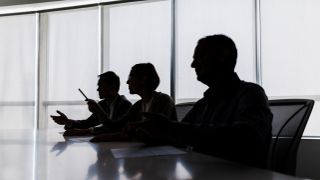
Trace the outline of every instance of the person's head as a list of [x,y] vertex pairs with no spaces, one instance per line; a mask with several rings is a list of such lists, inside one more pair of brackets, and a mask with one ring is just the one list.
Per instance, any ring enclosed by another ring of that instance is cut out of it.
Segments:
[[197,79],[203,83],[210,86],[213,83],[224,78],[227,75],[234,72],[235,67],[237,59],[237,49],[233,40],[228,37],[224,35],[218,34],[220,35],[214,35],[205,37],[199,40],[194,52],[193,61],[191,67],[195,69],[197,75]]
[[156,71],[154,66],[150,63],[141,63],[133,66],[131,69],[127,83],[129,87],[129,90],[131,94],[139,94],[140,92],[147,91],[154,91],[158,86],[160,82],[160,79]]
[[110,71],[109,71],[99,75],[98,86],[97,90],[101,99],[111,99],[115,96],[119,94],[118,93],[120,86],[120,79],[114,72]]

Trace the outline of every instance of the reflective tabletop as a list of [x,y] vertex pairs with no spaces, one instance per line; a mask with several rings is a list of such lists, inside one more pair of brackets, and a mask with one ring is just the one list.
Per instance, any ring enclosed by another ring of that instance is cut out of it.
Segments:
[[269,180],[274,179],[299,179],[294,177],[266,170],[246,166],[217,158],[193,152],[189,152],[181,155],[172,155],[145,157],[127,158],[114,158],[111,149],[120,148],[126,148],[143,147],[142,143],[129,142],[93,143],[88,142],[89,137],[76,137],[64,138],[61,133],[62,129],[55,129],[51,130],[40,130],[36,131],[22,130],[2,130],[0,133],[0,166],[1,170],[0,177],[1,180],[30,180],[38,179],[41,180],[51,180],[49,179],[61,180],[122,179],[145,179],[149,180],[166,179],[249,179]]

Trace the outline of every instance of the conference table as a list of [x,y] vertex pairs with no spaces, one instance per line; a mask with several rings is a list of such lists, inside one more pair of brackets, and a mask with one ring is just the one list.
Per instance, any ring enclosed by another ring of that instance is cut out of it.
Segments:
[[142,143],[136,142],[114,142],[92,143],[88,141],[91,137],[62,137],[62,129],[50,129],[48,130],[1,130],[0,135],[0,166],[1,170],[0,177],[1,180],[52,180],[78,180],[105,179],[118,180],[133,179],[154,180],[167,179],[171,180],[178,179],[241,179],[257,179],[262,180],[281,179],[299,179],[299,178],[267,170],[252,167],[217,158],[194,152],[187,152],[183,150],[174,148],[169,146],[164,148],[170,148],[177,150],[178,154],[135,156],[137,157],[117,157],[115,153],[119,150],[134,150],[140,153],[149,148]]

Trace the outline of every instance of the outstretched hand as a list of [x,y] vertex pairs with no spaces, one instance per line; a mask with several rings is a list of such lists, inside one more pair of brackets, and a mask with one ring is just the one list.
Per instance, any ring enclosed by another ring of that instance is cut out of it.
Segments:
[[65,125],[69,120],[67,116],[63,113],[57,110],[56,112],[60,115],[58,116],[51,115],[50,117],[58,124],[61,125]]

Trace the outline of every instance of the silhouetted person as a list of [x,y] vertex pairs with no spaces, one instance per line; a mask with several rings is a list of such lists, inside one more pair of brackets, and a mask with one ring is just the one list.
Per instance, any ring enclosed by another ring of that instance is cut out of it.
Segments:
[[[160,79],[158,75],[154,66],[150,63],[141,63],[133,66],[130,72],[127,82],[129,88],[130,94],[137,94],[142,98],[134,104],[130,109],[128,113],[124,116],[122,121],[129,123],[125,129],[128,131],[132,131],[131,125],[133,124],[137,125],[142,122],[148,121],[151,118],[158,117],[162,119],[176,121],[176,116],[175,105],[171,97],[166,94],[156,91],[156,89],[160,83]],[[102,141],[125,140],[131,138],[125,132],[112,135],[112,137],[108,134],[96,137],[91,141]]]
[[[87,99],[88,109],[93,113],[90,117],[85,120],[73,120],[69,119],[66,115],[59,111],[56,112],[61,116],[51,116],[54,121],[58,124],[63,125],[67,131],[63,135],[78,135],[97,134],[105,132],[114,131],[118,131],[122,128],[118,121],[122,120],[122,117],[127,113],[131,106],[131,103],[127,100],[125,96],[119,95],[120,79],[113,71],[109,71],[99,75],[98,86],[98,90],[99,96],[102,100],[97,103],[91,99]],[[103,126],[97,126],[104,122],[109,125]]]
[[[263,89],[259,85],[243,81],[242,82],[234,71],[237,57],[237,50],[233,41],[228,37],[223,35],[208,36],[199,40],[195,50],[191,67],[195,69],[198,80],[210,88],[204,94],[203,98],[199,100],[184,118],[181,123],[165,123],[158,121],[148,122],[142,130],[158,139],[174,145],[183,147],[190,146],[195,151],[212,155],[219,157],[260,167],[265,167],[271,134],[271,128],[272,114],[269,108],[267,98]],[[170,135],[166,132],[170,129]]]
[[156,91],[156,89],[160,83],[160,79],[154,67],[151,63],[142,63],[132,66],[127,82],[130,94],[137,94],[142,98],[134,104],[127,115],[131,119],[130,122],[138,122],[144,120],[143,113],[152,113],[161,115],[170,119],[176,119],[175,105],[171,97],[166,94]]

